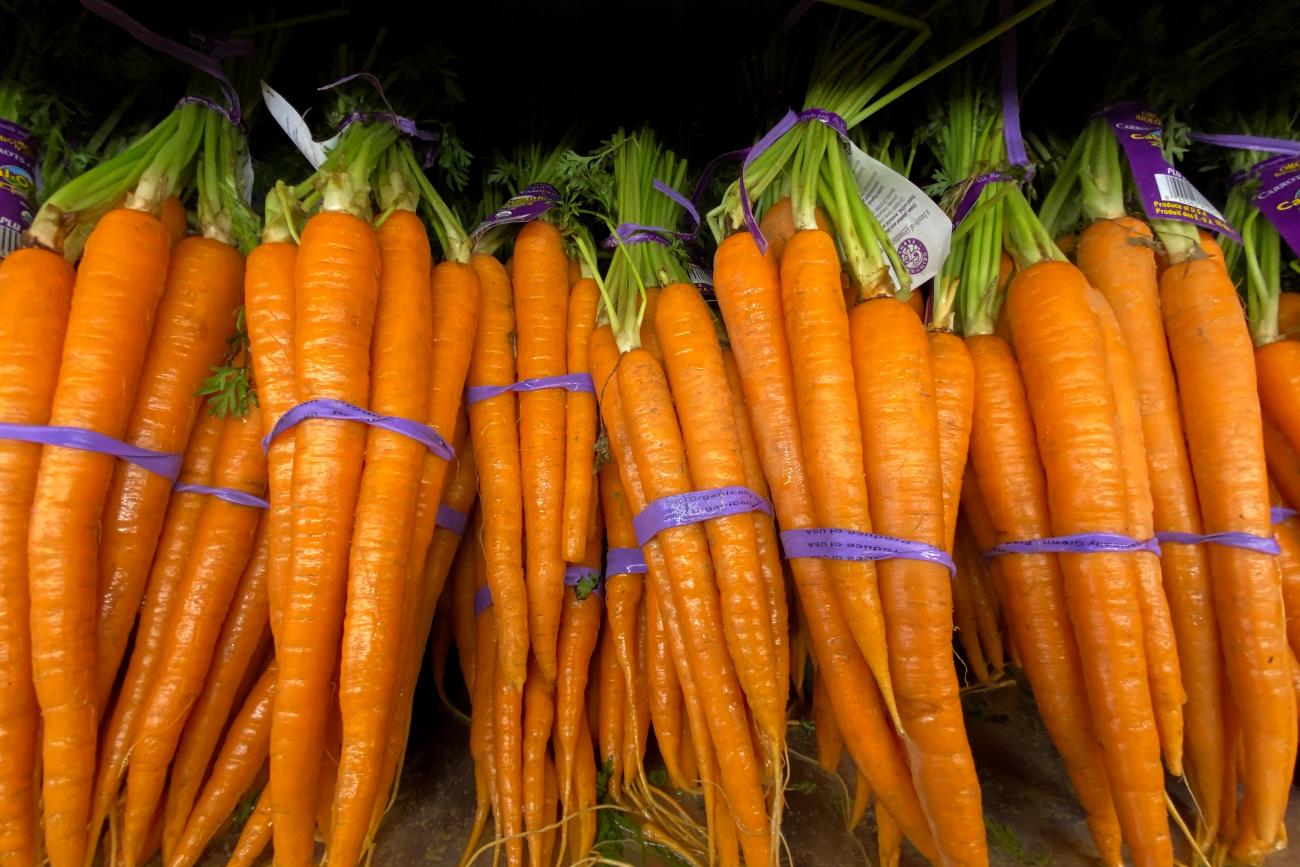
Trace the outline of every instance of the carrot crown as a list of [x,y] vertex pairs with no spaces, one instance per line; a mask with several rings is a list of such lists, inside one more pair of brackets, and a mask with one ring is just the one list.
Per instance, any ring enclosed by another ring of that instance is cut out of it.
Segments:
[[207,111],[204,120],[202,153],[196,167],[196,184],[198,191],[198,216],[204,236],[235,246],[247,253],[259,241],[259,219],[246,200],[247,186],[252,180],[251,173],[245,178],[241,171],[247,160],[244,137],[236,126],[216,111]]
[[1065,261],[1066,257],[1060,250],[1035,213],[1022,191],[1016,186],[1009,185],[1004,201],[1004,213],[1005,247],[1015,261],[1018,269],[1023,269],[1042,261]]

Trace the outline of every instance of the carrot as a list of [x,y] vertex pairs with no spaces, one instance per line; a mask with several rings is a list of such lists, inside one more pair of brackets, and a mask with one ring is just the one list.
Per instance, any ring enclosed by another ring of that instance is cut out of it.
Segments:
[[973,410],[973,367],[969,352],[961,338],[949,331],[929,330],[927,334],[935,392],[935,403],[938,422],[939,447],[943,502],[944,550],[952,553],[956,529],[958,507],[962,489],[962,478],[967,462]]
[[452,643],[452,634],[450,608],[452,594],[448,593],[438,598],[429,640],[428,663],[438,698],[447,709],[456,709],[446,690],[446,669]]
[[855,779],[854,798],[846,826],[849,831],[853,831],[861,822],[869,805],[871,794],[870,785],[864,774],[859,770],[855,770]]
[[[1093,723],[1080,653],[1069,614],[1061,569],[1055,555],[1032,554],[998,557],[991,565],[1014,644],[1022,649],[1021,663],[1029,679],[1044,722],[1064,762],[1104,864],[1120,864],[1120,831],[1103,753]],[[975,368],[975,408],[971,442],[971,467],[967,473],[988,512],[991,534],[982,536],[982,522],[970,520],[979,546],[986,550],[1001,541],[1045,537],[1051,534],[1046,485],[1024,386],[1010,346],[996,335],[976,335],[966,338]],[[968,504],[962,510],[977,514]]]
[[[706,815],[711,815],[715,800],[715,778],[712,773],[712,743],[709,736],[702,695],[688,659],[685,629],[672,593],[665,552],[656,537],[642,547],[650,578],[648,595],[654,598],[654,610],[662,619],[662,633],[668,640],[668,652],[681,692],[687,726],[682,732],[689,740],[702,787]],[[603,326],[594,331],[591,347],[591,365],[604,425],[619,472],[620,479],[633,513],[637,514],[649,504],[634,451],[617,376],[622,360],[610,327]],[[688,760],[683,749],[682,773],[687,780],[693,778],[687,767]]]
[[1288,505],[1300,504],[1300,461],[1281,431],[1264,415],[1262,419],[1263,442],[1268,472]]
[[254,552],[241,577],[215,645],[217,655],[212,662],[202,691],[196,699],[177,749],[170,773],[164,817],[163,848],[165,860],[169,860],[184,830],[210,761],[233,709],[242,683],[252,669],[255,656],[262,647],[268,624],[268,606],[265,584],[269,553],[268,516],[264,516],[259,526]]
[[[475,768],[476,807],[475,818],[461,860],[463,864],[477,847],[485,826],[489,810],[500,821],[496,808],[497,802],[494,750],[492,692],[495,681],[494,673],[496,656],[495,606],[491,606],[475,617],[475,648],[474,681],[471,692],[472,712],[469,745]],[[469,551],[467,557],[473,566],[473,577],[476,594],[487,587],[482,548],[477,541],[479,534],[475,532],[466,547]],[[481,520],[476,518],[474,531],[481,529]]]
[[[1036,431],[1046,481],[1052,535],[1117,530],[1128,526],[1127,497],[1115,424],[1115,401],[1107,375],[1104,336],[1086,296],[1089,288],[1081,273],[1069,263],[1047,260],[1028,266],[1013,278],[1006,306]],[[1173,858],[1165,813],[1159,750],[1140,635],[1133,557],[1125,553],[1093,553],[1064,557],[1060,561],[1094,723],[1102,744],[1118,817],[1137,864],[1167,864]]]
[[[0,595],[0,684],[0,754],[6,757],[0,764],[0,863],[31,864],[37,861],[35,772],[38,737],[38,706],[32,683],[29,617],[27,537],[29,520],[42,448],[39,444],[0,439]],[[60,255],[36,248],[15,250],[0,263],[0,346],[4,347],[6,374],[0,378],[0,422],[41,426],[49,421],[63,339],[67,326],[74,281],[74,270]]]
[[657,308],[661,293],[661,286],[651,286],[645,288],[644,304],[639,335],[640,345],[662,364],[663,354],[655,325]]
[[[859,413],[850,356],[848,317],[839,288],[839,262],[831,235],[820,230],[801,230],[791,237],[781,262],[780,287],[797,413],[790,418],[799,418],[815,526],[871,533]],[[831,560],[827,563],[854,637],[872,671],[896,725],[902,727],[895,701],[886,643],[886,628],[874,563],[866,561]],[[782,524],[788,530],[810,526]],[[880,791],[879,781],[873,780],[873,788]]]
[[[565,410],[567,393],[555,388],[519,394],[519,432],[526,550],[524,560],[527,601],[529,644],[544,679],[553,682],[556,676],[556,648],[562,602],[564,564],[562,534],[565,481]],[[514,298],[516,307],[516,342],[518,373],[521,380],[566,374],[565,348],[568,264],[559,230],[551,222],[533,221],[523,226],[515,242]]]
[[[566,816],[570,813],[575,793],[576,754],[583,706],[601,619],[601,598],[593,593],[580,600],[575,593],[566,590],[558,639],[558,656],[560,676],[556,682],[555,711],[555,745],[559,793]],[[588,559],[599,563],[599,553],[588,551]]]
[[[1184,426],[1205,532],[1239,531],[1271,537],[1261,419],[1248,334],[1230,278],[1215,259],[1195,259],[1170,266],[1159,280],[1165,328],[1179,385]],[[1277,564],[1272,556],[1214,544],[1208,551],[1230,692],[1240,720],[1245,759],[1241,775],[1252,814],[1240,816],[1240,824],[1253,828],[1265,845],[1271,843],[1283,815],[1295,751],[1296,712],[1281,647],[1286,641]],[[1213,402],[1202,403],[1196,395],[1213,395]]]
[[[645,623],[646,608],[643,602],[643,580],[641,575],[617,574],[608,576],[604,586],[607,625],[622,674],[630,712],[638,721],[635,731],[640,732],[640,718],[653,712],[647,704],[659,698],[654,691],[645,692],[645,679],[639,675],[644,654],[638,640],[638,623]],[[617,467],[608,462],[599,471],[599,495],[607,542],[610,548],[638,548],[628,499],[619,480]],[[645,748],[645,735],[639,735],[632,747],[639,759]],[[671,776],[678,768],[676,752],[671,757],[664,755]],[[624,773],[641,772],[639,765],[627,764]]]
[[[693,285],[675,284],[662,288],[656,315],[656,329],[664,355],[666,371],[675,401],[690,469],[690,483],[700,490],[744,485],[746,477],[734,415],[718,409],[732,405],[722,355],[707,306]],[[748,513],[715,518],[704,522],[717,583],[726,644],[751,711],[765,740],[764,748],[770,755],[779,752],[784,739],[784,716],[787,679],[777,661],[770,602],[759,557],[756,526]]]
[[[728,761],[719,764],[722,787],[741,832],[742,849],[750,863],[767,863],[771,855],[767,813],[761,789],[759,766],[750,737],[735,669],[715,637],[722,632],[720,605],[711,585],[708,547],[704,530],[696,524],[666,529],[657,535],[664,550],[670,587],[660,589],[671,593],[679,614],[689,658],[687,667],[697,681],[712,740]],[[652,356],[640,349],[624,354],[618,366],[619,391],[638,469],[648,501],[689,492],[693,487],[685,472],[685,449],[675,420],[667,380]]]
[[[996,594],[991,585],[987,564],[983,562],[973,536],[968,527],[964,541],[967,559],[970,564],[969,574],[978,635],[986,659],[992,666],[992,677],[996,680],[1004,673],[1005,659]],[[979,508],[984,509],[981,501]]]
[[184,206],[176,195],[172,195],[163,200],[161,211],[159,219],[167,230],[173,246],[175,246],[186,237],[188,230],[188,216]]
[[[296,242],[263,240],[248,256],[245,269],[245,298],[247,325],[259,401],[263,410],[263,435],[269,435],[278,419],[297,403],[294,360],[295,270],[298,248]],[[282,436],[272,442],[267,453],[269,502],[270,544],[267,588],[272,632],[279,637],[292,554],[292,482],[295,436]]]
[[1300,338],[1300,293],[1283,291],[1278,298],[1277,324],[1279,333],[1283,338],[1292,339]]
[[[639,676],[639,669],[634,669],[625,686],[624,756],[623,763],[625,780],[644,775],[644,759],[648,740],[650,721],[647,684],[645,679]],[[645,652],[645,609],[639,609],[635,625],[636,637],[634,663],[643,657]]]
[[[766,476],[769,481],[778,521],[786,529],[816,527],[811,479],[804,462],[805,439],[801,439],[795,381],[783,318],[780,277],[771,254],[764,256],[748,233],[741,232],[724,239],[715,257],[715,289],[727,325]],[[866,772],[873,789],[887,799],[909,837],[922,853],[933,860],[937,853],[896,737],[889,726],[884,705],[864,656],[849,647],[856,644],[849,620],[841,606],[829,562],[800,557],[790,561],[819,675],[825,679],[836,718],[843,722],[846,745],[856,764]],[[860,431],[851,433],[860,453]]]
[[270,843],[273,835],[272,820],[272,809],[269,787],[263,789],[259,795],[253,812],[249,817],[240,833],[233,853],[227,863],[227,867],[252,867]]
[[[595,446],[597,431],[597,407],[594,395],[583,392],[566,392],[565,474],[563,499],[562,556],[566,562],[580,562],[584,557],[591,491],[595,483]],[[575,282],[569,296],[567,319],[567,370],[569,374],[590,373],[589,346],[591,334],[595,327],[599,298],[599,289],[594,279],[584,278]]]
[[1292,650],[1300,646],[1300,535],[1297,531],[1296,521],[1293,517],[1274,526],[1275,535],[1281,550],[1278,563],[1282,579],[1282,585],[1288,642]]
[[826,772],[834,774],[838,772],[844,745],[843,736],[829,701],[825,679],[813,676],[812,711],[817,750],[817,762]]
[[[483,544],[487,563],[487,573],[495,605],[502,679],[519,691],[525,680],[529,633],[522,542],[524,528],[518,412],[515,394],[508,392],[469,405],[470,430],[480,471],[484,524]],[[515,381],[513,337],[515,326],[510,282],[499,262],[490,256],[474,255],[472,263],[481,283],[481,310],[468,377],[471,386],[509,385]]]
[[452,600],[451,604],[452,632],[463,680],[472,697],[475,687],[476,631],[474,623],[474,559],[470,552],[474,544],[466,542],[456,547],[450,575]]
[[[200,691],[213,654],[223,618],[254,547],[257,531],[263,516],[261,510],[209,496],[194,538],[194,554],[187,562],[162,653],[167,665],[160,667],[139,722],[129,764],[123,847],[128,867],[136,862],[166,782],[166,774],[190,711]],[[254,405],[246,418],[231,420],[225,427],[217,454],[213,485],[262,497],[266,490],[266,465],[260,446],[261,425],[260,412]]]
[[1300,450],[1300,403],[1297,399],[1300,395],[1300,341],[1289,339],[1279,339],[1255,348],[1256,371],[1261,408],[1285,435],[1293,450]]
[[[46,447],[42,454],[32,508],[28,544],[32,673],[42,717],[43,802],[46,845],[52,867],[81,867],[86,849],[98,723],[95,677],[95,594],[98,527],[115,462],[111,456],[61,447]],[[119,208],[106,213],[89,237],[76,279],[58,380],[50,414],[50,425],[82,427],[120,439],[125,433],[157,304],[162,294],[167,270],[169,239],[163,225],[149,213]]]
[[319,765],[319,771],[314,812],[317,837],[328,840],[332,829],[333,806],[337,789],[337,776],[341,743],[341,715],[337,703],[331,703],[328,710],[324,738],[324,748]]
[[[492,715],[493,752],[496,762],[497,805],[494,811],[500,822],[498,832],[503,841],[507,862],[512,867],[523,864],[523,833],[522,706],[523,693],[507,680],[502,670],[500,655],[494,673]],[[494,595],[494,609],[499,609]]]
[[877,799],[875,814],[877,825],[877,845],[878,855],[881,867],[898,867],[901,855],[902,830],[889,812]]
[[[750,516],[754,524],[768,610],[770,615],[777,681],[784,717],[791,666],[789,613],[786,590],[786,579],[774,519],[763,512],[753,512]],[[764,499],[770,498],[749,416],[744,404],[743,388],[734,355],[728,347],[723,349],[723,359],[745,475],[744,485]],[[784,726],[778,743],[784,746]]]
[[649,712],[658,748],[673,787],[690,790],[694,787],[694,778],[685,772],[684,757],[687,752],[683,739],[685,735],[682,729],[682,695],[671,653],[669,640],[652,584],[647,584],[645,592],[646,648],[644,667],[649,699]]
[[[1182,776],[1183,721],[1182,704],[1186,701],[1167,601],[1162,588],[1159,558],[1149,551],[1134,554],[1137,576],[1137,598],[1142,617],[1142,632],[1152,693],[1152,702],[1166,764],[1172,774]],[[1126,533],[1134,538],[1145,539],[1154,536],[1151,497],[1132,360],[1125,345],[1113,312],[1100,293],[1087,293],[1105,338],[1107,364],[1117,409],[1116,427],[1128,496],[1129,526]]]
[[[786,244],[796,231],[791,196],[784,196],[770,206],[764,213],[760,223],[760,229],[764,236],[776,262],[780,263]],[[828,232],[832,229],[829,217],[820,207],[814,207],[814,217],[817,228]]]
[[[939,564],[904,559],[881,560],[878,569],[891,666],[914,777],[922,803],[945,803],[943,810],[930,810],[928,817],[942,856],[955,861],[981,863],[987,860],[980,792],[961,715],[959,689],[951,655],[952,600],[948,574]],[[940,476],[938,421],[925,327],[903,303],[892,297],[876,297],[855,307],[850,316],[850,334],[861,419],[871,525],[883,534],[939,547],[945,543],[943,480]]]
[[555,850],[558,837],[558,830],[554,827],[558,805],[558,791],[557,774],[553,758],[548,752],[545,756],[545,779],[543,812],[548,828],[543,834],[542,864],[555,864]]
[[[218,240],[196,236],[177,243],[171,250],[166,282],[140,378],[141,384],[124,438],[133,445],[164,452],[182,451],[199,411],[198,388],[213,367],[221,361],[225,337],[229,333],[242,288],[244,261],[238,250]],[[115,466],[106,501],[99,555],[99,608],[97,626],[97,706],[103,707],[114,683],[142,595],[171,490],[171,480],[121,460]]]
[[958,639],[966,661],[977,683],[984,684],[990,681],[988,666],[980,641],[980,636],[972,588],[973,579],[972,572],[974,567],[963,535],[959,532],[954,553],[957,570],[953,584],[953,617]]
[[[116,799],[130,748],[134,744],[138,722],[158,670],[165,660],[162,654],[175,601],[193,544],[199,520],[208,499],[207,495],[190,492],[177,492],[172,495],[148,581],[130,661],[105,727],[96,779],[90,826],[91,846],[98,840],[103,821]],[[205,412],[200,415],[185,454],[179,482],[211,486],[217,447],[226,422]]]
[[579,814],[578,823],[578,833],[571,837],[569,851],[575,858],[587,855],[592,850],[597,833],[597,818],[594,810],[597,799],[597,794],[595,754],[587,718],[584,714],[581,723],[575,770],[576,795],[575,812]]
[[175,851],[165,859],[169,867],[187,867],[197,862],[204,849],[250,787],[266,761],[269,751],[271,712],[276,689],[277,669],[273,661],[264,672],[234,719],[216,757],[211,774],[177,842]]
[[[292,490],[293,558],[283,596],[284,611],[277,651],[279,682],[272,724],[271,774],[276,860],[283,865],[304,865],[311,861],[313,818],[326,712],[342,627],[348,544],[357,500],[366,435],[365,427],[354,422],[311,418],[295,428]],[[323,211],[311,218],[303,231],[295,268],[295,385],[298,399],[331,398],[365,407],[369,389],[369,350],[378,293],[380,254],[373,230],[359,218],[343,212]]]
[[[1136,380],[1145,455],[1152,501],[1154,531],[1201,533],[1201,522],[1165,334],[1161,319],[1158,281],[1149,227],[1138,219],[1121,217],[1095,222],[1081,233],[1078,250],[1079,268],[1110,304],[1133,359],[1141,360],[1142,374]],[[1203,821],[1210,829],[1218,825],[1223,769],[1223,663],[1212,597],[1210,567],[1204,546],[1162,545],[1161,571],[1174,626],[1187,703],[1184,715],[1188,774]]]
[[609,790],[611,797],[619,797],[625,772],[623,765],[623,747],[625,716],[625,686],[617,661],[609,631],[605,629],[601,633],[597,665],[598,669],[599,694],[597,719],[598,755],[600,767],[609,771]]
[[[338,776],[339,796],[334,802],[328,851],[337,864],[356,864],[369,831],[381,775],[375,771],[382,758],[401,666],[393,660],[400,648],[402,608],[418,604],[403,594],[409,568],[419,572],[424,564],[408,564],[418,489],[426,449],[421,443],[392,431],[372,427],[368,437],[350,549],[339,685],[342,731]],[[370,408],[380,414],[425,421],[429,406],[432,317],[430,286],[431,253],[425,226],[412,210],[394,210],[375,233],[380,249],[381,268],[371,364]]]
[[530,664],[529,676],[523,692],[523,713],[521,794],[523,825],[528,846],[530,864],[539,865],[546,863],[543,854],[544,842],[542,829],[553,821],[546,816],[546,763],[548,755],[548,746],[555,717],[555,706],[552,685],[542,678],[535,660]]

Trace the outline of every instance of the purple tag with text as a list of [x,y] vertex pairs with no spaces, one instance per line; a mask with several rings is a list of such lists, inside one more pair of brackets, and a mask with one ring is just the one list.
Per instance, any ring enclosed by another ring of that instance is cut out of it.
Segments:
[[1281,523],[1291,518],[1297,517],[1299,513],[1294,509],[1283,507],[1272,507],[1270,511],[1271,523]]
[[1279,544],[1274,537],[1262,537],[1242,532],[1229,531],[1207,534],[1197,534],[1178,531],[1162,531],[1156,533],[1156,539],[1163,544],[1167,543],[1191,545],[1202,544],[1214,544],[1253,551],[1265,554],[1276,555],[1280,554]]
[[469,515],[443,503],[438,509],[436,521],[436,526],[447,530],[458,536],[463,535]]
[[212,496],[234,504],[263,509],[269,509],[269,502],[264,499],[237,489],[210,486],[192,483],[178,482],[172,490],[177,493],[189,493]]
[[493,386],[472,386],[467,389],[467,401],[471,404],[510,392],[528,392],[552,389],[562,389],[570,392],[595,394],[594,383],[589,373],[578,373],[528,379],[507,385]]
[[0,260],[20,246],[22,235],[31,224],[36,190],[36,145],[32,133],[15,123],[0,118]]
[[300,403],[284,413],[276,422],[271,431],[262,441],[263,450],[267,450],[273,441],[287,430],[306,420],[319,418],[346,421],[354,421],[402,435],[421,443],[432,453],[446,460],[454,458],[454,451],[438,432],[428,425],[408,419],[377,414],[340,400],[325,398],[319,398]]
[[0,439],[4,439],[49,445],[105,454],[121,459],[175,482],[180,473],[182,458],[181,454],[165,453],[130,445],[115,438],[94,431],[71,427],[0,423]]
[[770,502],[743,486],[729,486],[705,491],[691,492],[663,497],[651,503],[633,519],[634,528],[640,545],[644,546],[662,530],[701,522],[716,518],[756,511],[773,514]]
[[952,577],[957,570],[950,556],[943,550],[927,544],[889,536],[837,528],[808,528],[782,531],[780,535],[786,558],[806,558],[863,561],[875,561],[889,559],[909,559],[934,563],[947,569]]
[[632,574],[645,574],[648,570],[641,548],[630,548],[616,547],[608,549],[606,557],[606,568],[605,575],[606,579],[615,575]]
[[1147,552],[1160,555],[1160,549],[1158,539],[1137,540],[1122,534],[1101,532],[1103,533],[1083,533],[1037,539],[1010,541],[999,544],[982,553],[985,559],[1012,554],[1036,554],[1059,553],[1081,554]]
[[1106,107],[1103,112],[1126,156],[1145,211],[1149,219],[1172,220],[1194,224],[1230,237],[1240,243],[1241,237],[1227,222],[1220,211],[1202,195],[1186,177],[1167,162],[1161,150],[1162,126],[1159,116],[1139,103],[1127,102]]
[[479,616],[490,607],[493,605],[493,600],[490,587],[485,585],[476,591],[474,599],[474,611],[475,617]]
[[1258,181],[1259,187],[1252,200],[1255,206],[1275,228],[1294,254],[1300,255],[1300,156],[1282,155],[1265,160],[1252,166],[1246,174]]
[[557,189],[549,183],[536,183],[528,186],[507,201],[474,229],[470,236],[471,242],[476,242],[488,231],[502,225],[529,222],[536,219],[556,205],[560,197]]

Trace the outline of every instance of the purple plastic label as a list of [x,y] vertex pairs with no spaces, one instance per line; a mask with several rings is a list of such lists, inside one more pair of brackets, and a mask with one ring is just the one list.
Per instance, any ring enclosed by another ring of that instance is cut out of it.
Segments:
[[1297,510],[1285,507],[1272,507],[1270,511],[1271,523],[1281,523],[1291,518],[1295,518],[1299,514]]
[[318,418],[345,421],[354,421],[396,433],[421,443],[432,453],[446,460],[454,458],[454,450],[432,427],[412,420],[377,414],[337,399],[319,398],[300,403],[284,413],[276,422],[270,433],[262,439],[263,450],[267,450],[273,441],[286,431],[306,420]]
[[982,191],[990,183],[1016,180],[1015,175],[1003,172],[989,172],[975,177],[970,182],[962,198],[954,210],[951,218],[954,226],[960,224],[974,207]]
[[579,565],[567,565],[564,575],[564,585],[575,588],[578,599],[581,600],[592,594],[603,595],[603,579],[599,570]]
[[180,473],[182,458],[180,454],[160,452],[130,445],[117,439],[94,431],[71,427],[31,425],[0,423],[0,439],[4,439],[43,444],[111,455],[136,465],[150,472],[175,481]]
[[1198,225],[1227,236],[1240,243],[1241,237],[1227,222],[1220,211],[1202,195],[1186,177],[1167,162],[1161,150],[1162,126],[1158,115],[1139,103],[1127,102],[1106,107],[1103,112],[1126,155],[1145,211],[1149,219],[1173,220]]
[[1122,534],[1101,532],[1097,533],[1083,533],[1037,539],[1011,541],[999,544],[982,553],[985,559],[1012,554],[1033,554],[1064,553],[1081,554],[1145,552],[1161,555],[1158,539],[1137,540]]
[[447,530],[458,536],[464,535],[469,515],[443,503],[438,509],[436,521],[436,526]]
[[641,548],[615,547],[607,550],[605,578],[607,579],[616,575],[647,574],[648,568]]
[[467,389],[467,402],[472,404],[510,392],[528,392],[551,389],[562,389],[570,392],[595,394],[594,383],[589,373],[578,373],[528,379],[507,385],[493,386],[472,386]]
[[490,587],[485,585],[476,591],[474,599],[474,614],[476,618],[493,605],[493,600]]
[[1245,175],[1258,180],[1259,187],[1252,200],[1255,206],[1275,228],[1294,254],[1300,255],[1300,155],[1282,155],[1265,160],[1252,166]]
[[1163,544],[1169,543],[1190,545],[1205,544],[1214,544],[1248,550],[1265,554],[1276,555],[1280,554],[1279,544],[1274,537],[1262,537],[1242,532],[1229,531],[1207,534],[1197,534],[1178,531],[1162,531],[1156,533],[1156,539]]
[[927,544],[883,535],[836,528],[811,528],[782,531],[780,535],[786,558],[806,558],[863,561],[876,561],[888,559],[908,559],[933,563],[944,567],[952,577],[957,570],[950,556],[943,550]]
[[192,483],[178,482],[172,490],[177,493],[189,493],[212,496],[234,504],[262,509],[269,509],[269,502],[264,499],[237,489],[210,486]]
[[772,515],[771,503],[747,488],[740,486],[728,486],[705,491],[690,492],[663,497],[651,503],[632,520],[639,544],[643,546],[665,529],[703,522],[711,519],[757,511]]
[[556,205],[560,197],[559,191],[551,184],[543,183],[536,183],[528,186],[507,201],[474,229],[470,236],[471,242],[476,242],[488,231],[502,225],[529,222],[536,219]]
[[22,234],[31,225],[36,189],[36,144],[32,133],[16,123],[0,119],[0,259],[20,246]]

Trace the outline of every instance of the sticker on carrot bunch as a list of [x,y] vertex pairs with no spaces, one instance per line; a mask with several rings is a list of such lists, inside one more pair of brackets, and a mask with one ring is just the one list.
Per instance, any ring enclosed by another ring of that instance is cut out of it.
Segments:
[[1126,156],[1147,217],[1190,223],[1227,236],[1239,242],[1240,236],[1227,221],[1219,210],[1179,171],[1168,163],[1161,148],[1163,129],[1159,116],[1153,111],[1139,103],[1125,102],[1106,107],[1102,110]]
[[1236,182],[1252,179],[1258,182],[1258,189],[1251,200],[1254,205],[1272,224],[1294,253],[1300,257],[1300,155],[1285,154],[1264,160],[1250,167]]
[[862,199],[893,244],[914,288],[919,286],[938,273],[951,249],[952,222],[939,206],[906,177],[871,156],[851,143],[847,143],[848,159]]
[[0,118],[0,259],[18,247],[23,233],[31,223],[33,215],[32,209],[36,191],[36,168],[34,140],[30,132],[17,124]]

